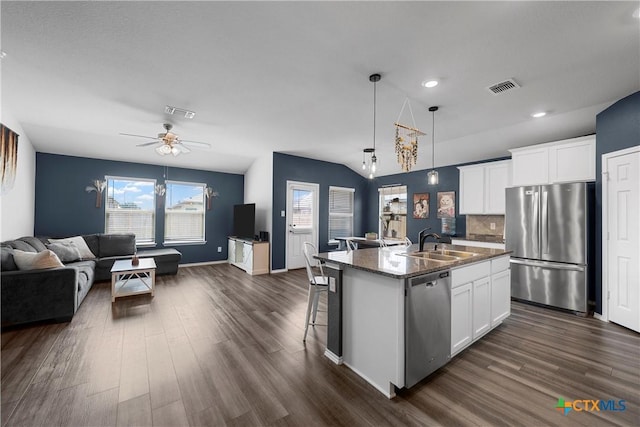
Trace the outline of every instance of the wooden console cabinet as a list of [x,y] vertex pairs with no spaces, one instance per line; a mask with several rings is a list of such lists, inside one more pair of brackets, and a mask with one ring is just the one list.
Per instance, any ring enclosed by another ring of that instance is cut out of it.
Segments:
[[229,237],[228,242],[228,262],[252,275],[269,274],[269,243],[242,239],[233,237]]

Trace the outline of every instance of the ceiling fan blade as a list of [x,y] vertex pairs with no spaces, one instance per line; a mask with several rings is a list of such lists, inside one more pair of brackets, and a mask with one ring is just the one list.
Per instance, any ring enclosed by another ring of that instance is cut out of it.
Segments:
[[137,137],[142,138],[153,139],[157,139],[157,137],[152,137],[148,136],[138,135],[134,134],[120,133],[120,135],[127,136]]
[[184,140],[180,140],[180,142],[186,145],[188,145],[194,148],[209,149],[211,148],[211,145],[207,143],[201,142]]
[[175,144],[174,146],[178,148],[181,152],[187,154],[185,153],[190,153],[191,151],[186,145],[182,144]]
[[151,142],[140,144],[135,145],[138,147],[144,147],[159,143],[160,142],[162,141],[152,141],[154,142]]

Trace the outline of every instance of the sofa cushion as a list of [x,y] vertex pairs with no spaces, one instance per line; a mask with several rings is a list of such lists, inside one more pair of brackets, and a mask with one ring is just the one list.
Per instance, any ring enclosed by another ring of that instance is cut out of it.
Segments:
[[29,252],[34,253],[38,251],[29,244],[21,240],[12,240],[14,241],[10,241],[4,242],[9,245],[13,248],[24,252]]
[[13,250],[14,261],[20,270],[33,270],[63,267],[65,267],[54,252],[45,249],[44,251],[38,253],[34,253],[17,250]]
[[28,244],[32,247],[38,252],[39,252],[43,251],[47,249],[41,240],[35,237],[30,236],[27,236],[16,239],[24,242]]
[[79,250],[75,243],[70,241],[66,242],[64,241],[60,241],[47,244],[46,247],[52,251],[57,255],[61,262],[66,263],[73,262],[81,259],[82,258]]
[[99,258],[117,256],[133,255],[136,249],[135,242],[135,234],[103,234],[99,236]]
[[82,236],[76,236],[63,239],[49,239],[49,243],[73,243],[77,248],[80,254],[80,259],[88,260],[96,257],[86,244],[86,242]]
[[84,235],[82,236],[92,253],[97,257],[99,254],[99,234],[91,234],[89,235]]
[[78,297],[78,305],[80,304],[90,289],[94,281],[95,269],[95,261],[91,260],[86,261],[81,261],[72,263],[65,265],[68,267],[72,267],[78,271],[77,279]]
[[0,270],[5,271],[12,271],[19,270],[14,260],[13,255],[13,249],[8,246],[2,246],[0,249],[1,258],[0,259]]

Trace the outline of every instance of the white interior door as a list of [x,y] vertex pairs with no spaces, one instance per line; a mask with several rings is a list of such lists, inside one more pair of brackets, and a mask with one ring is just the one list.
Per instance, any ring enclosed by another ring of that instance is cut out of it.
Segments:
[[305,265],[304,255],[303,251],[305,242],[309,242],[318,247],[318,200],[319,184],[287,181],[287,210],[286,214],[287,226],[287,269],[292,269],[303,268]]
[[626,154],[605,158],[603,186],[603,205],[606,210],[606,257],[603,261],[607,281],[609,320],[636,331],[640,332],[640,230],[638,216],[640,209],[640,150]]

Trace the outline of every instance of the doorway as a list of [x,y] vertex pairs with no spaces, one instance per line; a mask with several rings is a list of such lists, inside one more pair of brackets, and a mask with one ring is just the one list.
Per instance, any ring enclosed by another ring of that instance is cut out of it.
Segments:
[[603,154],[602,159],[603,182],[602,187],[602,229],[603,233],[602,270],[603,320],[614,322],[640,333],[640,227],[637,217],[640,207],[640,145],[629,149]]
[[287,222],[286,255],[287,263],[287,270],[296,269],[305,267],[304,251],[304,243],[309,242],[313,244],[318,248],[318,203],[319,185],[314,183],[287,181],[287,200],[286,204],[287,210],[286,214]]

